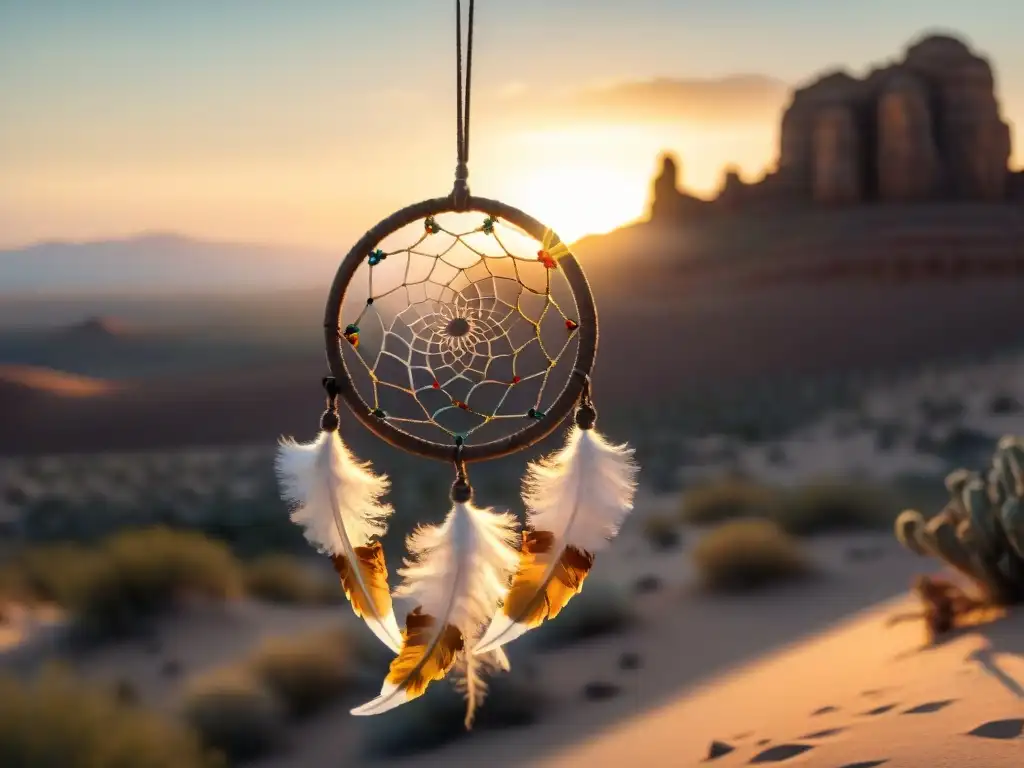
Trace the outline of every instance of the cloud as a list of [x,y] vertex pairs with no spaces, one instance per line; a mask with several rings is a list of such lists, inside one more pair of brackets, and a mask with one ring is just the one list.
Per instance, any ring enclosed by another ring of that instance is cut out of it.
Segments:
[[549,95],[540,98],[536,93],[517,93],[515,101],[518,108],[531,113],[542,113],[554,120],[599,120],[603,122],[668,122],[709,125],[735,124],[751,121],[778,122],[792,92],[789,85],[777,79],[760,75],[736,75],[712,79],[668,78],[612,82],[585,88],[559,96]]

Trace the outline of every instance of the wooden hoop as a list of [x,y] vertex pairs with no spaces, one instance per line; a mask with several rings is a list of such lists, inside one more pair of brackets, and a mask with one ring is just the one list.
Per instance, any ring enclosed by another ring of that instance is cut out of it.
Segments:
[[374,434],[392,445],[412,454],[443,461],[477,462],[506,456],[532,446],[552,433],[573,409],[590,377],[596,355],[598,338],[598,317],[592,293],[584,272],[573,254],[569,252],[559,257],[558,263],[566,278],[578,310],[577,347],[573,370],[564,388],[543,418],[508,436],[485,443],[458,445],[433,442],[401,430],[385,419],[377,418],[355,387],[343,355],[340,316],[349,282],[375,246],[389,235],[418,220],[448,212],[459,213],[474,211],[511,223],[550,248],[561,242],[553,232],[528,214],[498,201],[472,196],[457,206],[450,196],[416,203],[392,214],[364,234],[342,261],[333,281],[327,301],[324,319],[327,360],[341,397],[361,423]]

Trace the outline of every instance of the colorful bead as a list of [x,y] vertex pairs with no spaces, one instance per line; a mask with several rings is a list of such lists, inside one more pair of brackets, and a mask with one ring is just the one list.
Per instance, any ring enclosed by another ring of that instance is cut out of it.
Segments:
[[512,385],[520,383],[521,379],[522,378],[517,375],[512,378]]
[[378,407],[372,410],[372,415],[380,419],[386,419],[387,415],[384,410]]
[[532,408],[528,410],[528,417],[539,420],[544,418],[546,414],[538,409]]
[[465,442],[465,436],[461,434],[454,434],[454,441],[456,446],[462,446]]
[[440,227],[433,216],[425,218],[424,224],[425,232],[428,234],[435,234],[440,231]]
[[432,383],[432,388],[436,390],[440,389],[440,383],[435,379]]
[[358,349],[359,345],[359,333],[357,332],[355,333],[348,333],[344,334],[344,338],[352,345],[354,349]]
[[565,325],[568,332],[572,333],[573,331],[577,330],[579,326],[577,322],[567,318],[565,321]]
[[547,269],[557,269],[557,263],[547,250],[539,250],[537,256],[537,260],[541,262]]
[[387,254],[380,249],[376,249],[368,255],[368,262],[370,266],[374,266],[378,265],[381,261],[387,258]]
[[481,231],[487,235],[493,234],[495,226],[497,219],[493,217],[489,216],[484,220],[482,226]]
[[464,410],[468,410],[469,408],[468,404],[462,401],[453,398],[452,403],[459,408]]

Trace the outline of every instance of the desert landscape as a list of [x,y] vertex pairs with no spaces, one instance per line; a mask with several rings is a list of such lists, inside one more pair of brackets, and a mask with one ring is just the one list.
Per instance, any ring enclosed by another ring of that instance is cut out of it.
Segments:
[[[832,72],[795,89],[781,117],[777,166],[755,182],[727,169],[719,192],[708,199],[684,189],[685,158],[661,157],[644,219],[573,244],[601,308],[600,350],[592,382],[604,434],[633,445],[641,471],[635,510],[562,615],[507,646],[512,669],[496,675],[472,731],[464,730],[462,696],[446,682],[434,683],[421,699],[380,717],[352,718],[348,710],[375,695],[392,658],[347,605],[329,558],[315,553],[288,515],[273,469],[278,437],[314,438],[323,401],[323,305],[338,254],[157,235],[88,242],[45,242],[0,253],[0,763],[14,767],[164,768],[355,766],[666,766],[778,764],[819,768],[1019,766],[1024,755],[1024,617],[1019,606],[991,605],[942,637],[929,636],[915,577],[942,573],[970,589],[970,574],[909,551],[893,529],[905,508],[935,520],[951,505],[948,475],[962,466],[986,475],[1001,437],[1024,434],[1024,302],[1024,191],[986,57],[950,34],[928,34],[862,78]],[[394,585],[408,535],[419,522],[438,522],[448,502],[450,472],[384,444],[343,411],[340,432],[355,454],[391,476],[394,514],[383,542]],[[527,463],[561,443],[563,428],[525,453],[471,469],[477,499],[523,516],[520,481]]]

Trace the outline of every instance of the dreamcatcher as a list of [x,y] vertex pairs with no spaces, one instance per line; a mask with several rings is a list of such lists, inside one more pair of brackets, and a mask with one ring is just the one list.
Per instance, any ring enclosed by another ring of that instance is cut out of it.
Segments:
[[[595,431],[596,414],[589,382],[598,340],[597,312],[586,277],[569,248],[534,218],[501,202],[469,195],[467,169],[474,4],[470,0],[464,78],[461,3],[456,0],[458,153],[454,189],[450,196],[420,202],[392,214],[365,234],[342,261],[331,288],[325,312],[326,346],[331,375],[323,380],[327,401],[318,438],[308,445],[282,439],[276,463],[284,498],[293,505],[292,518],[318,550],[330,556],[353,610],[395,654],[379,696],[351,712],[358,715],[379,714],[422,695],[429,684],[454,671],[467,699],[467,728],[485,690],[484,671],[510,666],[501,646],[556,615],[580,589],[593,564],[632,507],[637,469],[628,446],[611,444]],[[405,541],[408,551],[394,595],[412,602],[402,630],[395,617],[381,537],[393,508],[383,502],[390,480],[356,459],[339,437],[338,399],[377,437],[412,454],[453,464],[452,510],[440,525],[420,525]],[[523,491],[528,525],[520,537],[514,515],[475,506],[466,464],[500,458],[534,445],[554,431],[573,410],[575,417],[562,450],[529,465]]]

